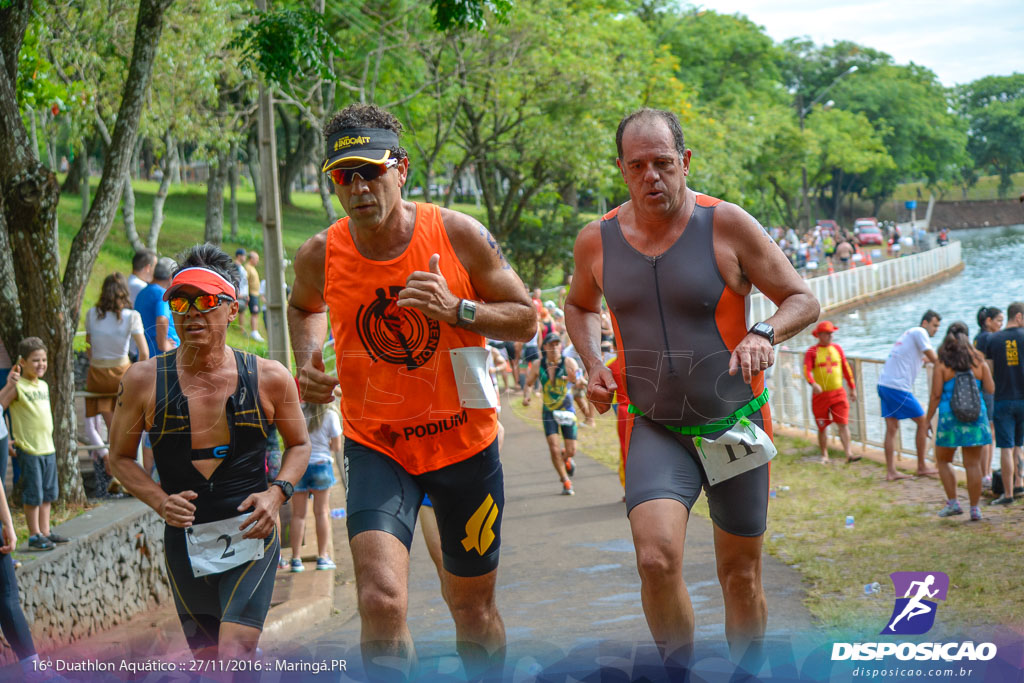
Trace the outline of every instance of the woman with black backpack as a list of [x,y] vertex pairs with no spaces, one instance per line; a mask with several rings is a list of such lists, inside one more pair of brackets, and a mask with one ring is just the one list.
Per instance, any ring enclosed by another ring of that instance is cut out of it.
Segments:
[[946,506],[937,513],[941,518],[963,514],[957,499],[955,476],[952,467],[952,460],[957,447],[962,449],[970,508],[970,520],[975,521],[982,519],[979,504],[982,484],[981,461],[983,447],[991,442],[989,419],[981,392],[994,392],[994,383],[990,370],[982,355],[971,345],[967,325],[962,322],[953,322],[937,352],[938,359],[933,372],[929,405],[926,420],[930,423],[937,409],[939,414],[938,426],[935,438],[935,458],[947,500]]

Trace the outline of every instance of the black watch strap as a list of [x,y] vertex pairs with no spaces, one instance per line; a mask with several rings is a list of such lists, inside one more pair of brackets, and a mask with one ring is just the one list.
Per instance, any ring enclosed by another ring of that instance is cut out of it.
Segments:
[[280,488],[285,497],[285,502],[289,501],[294,492],[294,486],[288,481],[279,479],[272,482],[270,486],[276,486]]
[[774,337],[774,328],[770,325],[764,322],[758,322],[750,328],[749,332],[766,338],[773,346],[775,342]]

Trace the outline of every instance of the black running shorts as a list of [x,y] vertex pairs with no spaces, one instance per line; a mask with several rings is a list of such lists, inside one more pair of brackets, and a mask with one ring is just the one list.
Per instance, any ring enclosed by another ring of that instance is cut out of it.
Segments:
[[344,454],[347,482],[348,532],[350,540],[360,533],[374,529],[394,535],[410,549],[417,515],[425,493],[429,496],[435,512],[441,540],[444,570],[461,577],[483,576],[497,568],[500,544],[500,528],[504,506],[503,475],[498,453],[497,439],[481,452],[467,459],[438,470],[412,476],[393,459],[351,439],[345,439]]
[[165,562],[175,604],[188,645],[193,652],[217,645],[220,623],[227,622],[262,629],[270,605],[280,550],[280,540],[276,527],[264,541],[264,557],[223,572],[195,578],[188,555],[184,529],[169,526],[165,528]]
[[[722,530],[737,536],[754,537],[762,535],[766,528],[769,481],[769,463],[731,478],[714,486],[709,485],[691,436],[678,434],[642,416],[636,416],[629,442],[629,450],[626,462],[625,487],[627,514],[638,504],[655,499],[672,499],[680,501],[689,511],[697,499],[702,488],[706,491],[712,522]],[[748,418],[763,429],[763,418],[759,410]],[[714,439],[726,430],[705,436]]]

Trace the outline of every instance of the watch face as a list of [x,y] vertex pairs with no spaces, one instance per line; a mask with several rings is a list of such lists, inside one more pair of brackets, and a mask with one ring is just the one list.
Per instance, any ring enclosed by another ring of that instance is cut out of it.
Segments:
[[465,322],[472,322],[475,320],[476,308],[475,302],[463,301],[462,304],[459,317]]

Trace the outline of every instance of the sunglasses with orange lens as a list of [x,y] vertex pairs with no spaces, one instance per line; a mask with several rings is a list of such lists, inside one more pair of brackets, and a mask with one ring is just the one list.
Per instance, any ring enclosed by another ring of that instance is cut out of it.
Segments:
[[335,184],[343,186],[351,184],[357,174],[365,181],[371,181],[377,179],[389,169],[397,166],[398,160],[394,158],[390,158],[382,163],[367,163],[359,166],[331,169],[330,174]]
[[168,300],[168,304],[172,312],[184,315],[188,312],[190,306],[194,307],[196,311],[202,314],[208,313],[221,305],[222,303],[236,301],[233,298],[223,294],[200,294],[192,298],[179,295],[172,297]]

